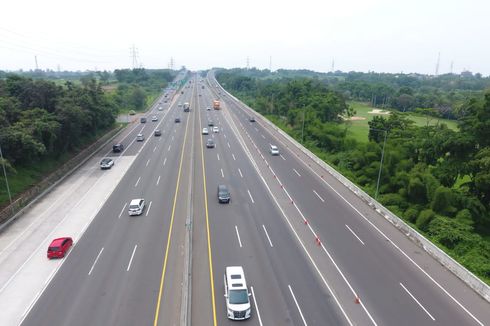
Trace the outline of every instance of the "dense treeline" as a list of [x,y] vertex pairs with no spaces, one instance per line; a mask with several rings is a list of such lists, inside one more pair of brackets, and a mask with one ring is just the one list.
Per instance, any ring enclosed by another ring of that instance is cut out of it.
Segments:
[[114,71],[114,76],[118,82],[117,90],[113,95],[115,101],[120,108],[140,111],[146,108],[147,102],[148,99],[155,96],[175,78],[177,72],[170,70],[149,70],[142,68],[137,69],[123,69]]
[[108,129],[114,124],[117,108],[114,102],[103,91],[100,85],[93,79],[86,81],[79,85],[67,81],[64,87],[58,86],[52,81],[36,80],[15,75],[11,75],[0,81],[0,142],[5,160],[11,168],[17,165],[28,165],[37,160],[50,156],[58,156],[64,153],[75,149],[93,138],[98,132]]
[[343,72],[339,71],[327,73],[321,73],[305,70],[278,70],[272,73],[267,70],[248,69],[232,69],[230,73],[239,74],[242,81],[246,83],[248,78],[275,79],[308,78],[320,81],[331,89],[339,92],[347,99],[369,102],[375,107],[392,108],[405,112],[420,109],[432,109],[423,111],[430,114],[452,119],[460,118],[463,106],[474,94],[490,88],[490,77],[484,77],[479,74],[473,74],[469,72],[464,72],[460,75],[452,74],[446,74],[438,76],[432,76],[417,74],[395,74],[381,73]]
[[444,125],[418,127],[402,113],[393,113],[388,118],[377,117],[370,121],[369,141],[361,143],[349,138],[346,131],[349,124],[340,122],[339,115],[346,116],[352,114],[345,102],[345,92],[340,91],[337,85],[331,85],[317,78],[271,78],[267,74],[259,78],[244,75],[238,71],[221,71],[216,74],[219,81],[229,90],[246,101],[255,109],[264,114],[320,156],[369,193],[375,197],[381,154],[384,146],[384,158],[380,183],[378,200],[391,210],[424,233],[472,271],[486,280],[490,281],[490,92],[480,92],[462,103],[457,118],[459,122],[459,131],[452,131]]

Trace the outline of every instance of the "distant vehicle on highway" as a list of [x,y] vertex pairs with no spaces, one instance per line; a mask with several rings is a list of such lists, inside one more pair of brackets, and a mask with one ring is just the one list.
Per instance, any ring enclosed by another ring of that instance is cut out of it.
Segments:
[[225,268],[224,281],[225,296],[227,311],[227,318],[234,320],[242,320],[250,318],[251,314],[251,306],[249,297],[251,296],[248,290],[242,266],[229,266]]
[[220,110],[220,101],[218,100],[213,100],[213,108],[216,110]]
[[160,136],[161,136],[162,133],[161,130],[158,129],[154,131],[154,136],[157,136],[155,137]]
[[151,120],[153,121],[151,122],[155,122],[159,120],[158,119],[157,116],[153,116]]
[[113,146],[113,152],[115,153],[122,152],[124,148],[123,144],[119,143],[115,144]]
[[180,101],[178,104],[178,107],[182,107],[183,105]]
[[204,135],[208,135],[209,133],[209,132],[208,128],[203,128],[202,133]]
[[113,165],[114,167],[114,161],[110,158],[103,158],[100,163],[101,170],[102,169],[110,169]]
[[212,109],[209,107],[207,107],[206,110],[209,111]]
[[47,257],[48,259],[57,258],[63,258],[73,244],[73,241],[71,237],[61,237],[63,238],[59,238],[52,240],[52,241],[48,248],[47,253]]
[[206,147],[209,148],[215,148],[215,143],[213,139],[208,139],[206,143]]
[[181,122],[180,117],[176,117],[174,121],[176,123],[180,123]]
[[136,138],[136,141],[144,141],[144,134],[140,133],[139,133]]
[[[163,111],[163,107],[159,106],[158,109],[159,111]],[[166,101],[165,102],[166,104]]]
[[219,128],[216,126],[215,126],[211,129],[213,129],[213,133],[218,133],[219,132]]
[[229,203],[231,199],[231,196],[230,191],[229,191],[227,186],[225,185],[218,185],[218,190],[217,194],[219,203]]
[[140,120],[141,123],[146,123],[147,120],[146,117],[141,117]]
[[277,146],[271,144],[269,148],[269,151],[272,156],[276,156],[280,155],[279,150]]
[[249,119],[250,122],[255,122],[255,117],[254,116],[250,116]]
[[144,199],[140,198],[141,199],[132,199],[130,203],[128,212],[130,216],[139,215],[141,215],[143,212],[145,206],[145,202]]
[[214,127],[214,122],[212,120],[208,120],[208,126],[212,127],[213,125]]

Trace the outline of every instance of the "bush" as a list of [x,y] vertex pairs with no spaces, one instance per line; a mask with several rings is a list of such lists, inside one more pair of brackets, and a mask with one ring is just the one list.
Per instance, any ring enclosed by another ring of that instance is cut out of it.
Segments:
[[407,192],[408,197],[411,202],[416,203],[426,203],[427,201],[427,196],[426,187],[420,178],[416,177],[415,178],[411,178],[409,181]]
[[421,211],[416,221],[416,226],[421,230],[426,231],[426,229],[428,225],[435,216],[435,213],[430,209],[426,209],[422,211]]
[[473,229],[472,227],[457,220],[452,219],[442,216],[437,216],[428,224],[427,229],[428,234],[436,241],[450,249],[452,249],[461,242],[465,240],[469,240]]
[[407,220],[412,223],[415,223],[419,214],[419,211],[413,207],[410,207],[404,212],[403,217]]
[[433,211],[440,214],[452,216],[456,212],[456,208],[451,205],[454,201],[454,197],[452,193],[451,189],[447,188],[443,186],[439,186],[435,192],[433,200],[431,204],[431,207]]

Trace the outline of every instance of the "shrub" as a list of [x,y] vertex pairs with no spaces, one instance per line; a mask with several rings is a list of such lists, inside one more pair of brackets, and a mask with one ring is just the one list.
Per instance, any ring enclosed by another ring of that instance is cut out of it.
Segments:
[[457,220],[452,219],[442,216],[437,216],[428,224],[427,229],[428,234],[435,240],[448,248],[452,249],[461,242],[470,238],[473,229],[472,227]]
[[405,219],[412,223],[415,223],[419,214],[419,211],[413,207],[409,207],[404,213],[403,216]]
[[426,229],[428,225],[435,216],[435,213],[430,209],[426,209],[422,211],[421,211],[417,218],[416,222],[416,226],[421,230],[426,231]]

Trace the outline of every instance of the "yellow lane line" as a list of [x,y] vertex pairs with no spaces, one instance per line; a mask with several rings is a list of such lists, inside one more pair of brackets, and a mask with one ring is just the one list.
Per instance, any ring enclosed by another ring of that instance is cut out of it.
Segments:
[[186,123],[185,131],[184,140],[182,147],[181,156],[180,160],[177,180],[176,185],[171,217],[165,254],[160,284],[158,297],[155,314],[154,326],[158,326],[158,321],[163,290],[166,270],[169,250],[170,245],[173,226],[174,219],[180,181],[181,174],[183,161],[185,150],[187,134],[190,117],[188,117]]
[[[203,142],[201,139],[201,150],[202,166],[203,180],[204,200],[205,208],[206,226],[207,236],[208,254],[209,266],[210,280],[212,301],[213,321],[213,325],[217,326],[215,296],[214,286],[213,273],[212,255],[210,233],[209,223],[208,204],[206,185],[206,179],[204,153],[203,146]],[[200,112],[196,110],[198,112],[199,122],[199,130],[202,130],[201,117]]]

